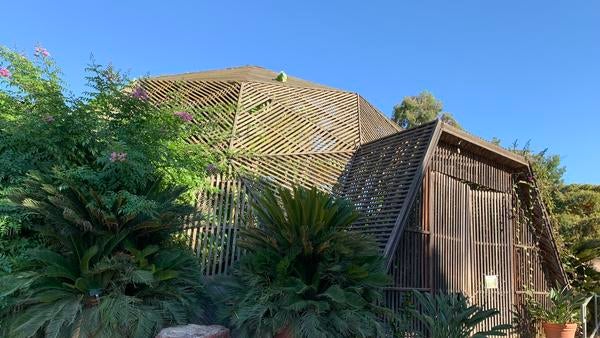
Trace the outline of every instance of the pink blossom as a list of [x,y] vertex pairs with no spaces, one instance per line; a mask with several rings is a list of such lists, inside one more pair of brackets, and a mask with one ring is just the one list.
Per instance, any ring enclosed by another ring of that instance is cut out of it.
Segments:
[[113,162],[122,162],[126,161],[127,157],[127,153],[123,152],[118,152],[118,153],[113,151],[110,156],[110,161]]
[[48,115],[43,118],[43,120],[47,123],[51,123],[55,121],[54,117],[52,115]]
[[193,119],[193,115],[187,112],[181,111],[177,112],[175,112],[174,115],[178,116],[181,120],[187,122],[191,122]]
[[40,46],[36,46],[35,49],[34,55],[39,56],[47,57],[51,55],[50,54],[47,49],[44,48]]
[[148,95],[145,90],[141,87],[136,87],[132,93],[131,95],[135,98],[136,98],[140,100],[146,100],[148,99]]
[[11,75],[10,71],[6,68],[0,68],[0,77],[7,77],[7,78],[11,76]]

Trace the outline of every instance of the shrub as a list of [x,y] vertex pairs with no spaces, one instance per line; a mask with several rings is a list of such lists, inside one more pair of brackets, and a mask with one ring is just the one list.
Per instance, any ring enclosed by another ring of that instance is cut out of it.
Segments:
[[34,217],[44,218],[32,229],[42,234],[46,240],[47,248],[40,247],[28,253],[28,262],[17,267],[13,273],[0,276],[0,326],[4,337],[32,337],[42,333],[47,337],[151,337],[164,325],[187,323],[199,319],[204,294],[198,262],[187,249],[176,246],[171,241],[171,234],[179,229],[193,208],[178,201],[185,188],[165,187],[158,180],[132,191],[146,197],[142,202],[129,191],[119,191],[111,195],[102,196],[92,188],[77,185],[55,186],[50,179],[33,175],[28,181],[28,189],[13,196],[13,200]]
[[[58,67],[45,49],[38,47],[33,58],[0,46],[0,150],[0,257],[0,270],[10,271],[13,264],[22,260],[23,249],[35,246],[39,240],[29,229],[33,221],[40,222],[40,217],[32,220],[29,214],[9,203],[7,197],[16,189],[27,189],[25,182],[28,173],[35,171],[47,176],[52,176],[56,187],[67,181],[91,187],[104,198],[127,190],[130,199],[144,200],[144,195],[133,196],[136,189],[162,177],[165,184],[186,185],[191,193],[204,182],[205,173],[200,169],[219,160],[207,147],[186,142],[190,136],[210,128],[191,107],[180,104],[176,97],[163,104],[151,102],[143,89],[115,69],[92,64],[88,69],[88,91],[80,96],[69,94]],[[29,238],[34,243],[26,243]]]
[[348,203],[313,189],[296,188],[291,192],[283,188],[276,193],[269,190],[254,198],[253,207],[259,225],[241,230],[239,246],[247,251],[233,271],[233,279],[224,285],[219,299],[230,305],[227,309],[230,323],[240,336],[269,337],[288,329],[297,337],[370,337],[383,335],[379,316],[387,312],[376,304],[381,300],[381,290],[388,282],[382,260],[373,241],[358,233],[349,233],[349,225],[358,217]]
[[427,335],[423,332],[415,333],[424,337],[441,338],[446,338],[450,337],[457,338],[500,336],[506,335],[505,331],[511,328],[510,324],[497,325],[485,331],[477,331],[478,326],[499,313],[499,311],[492,309],[484,309],[475,305],[469,305],[467,298],[462,294],[437,294],[423,293],[416,291],[414,295],[416,299],[416,308],[411,311],[413,316],[427,331]]

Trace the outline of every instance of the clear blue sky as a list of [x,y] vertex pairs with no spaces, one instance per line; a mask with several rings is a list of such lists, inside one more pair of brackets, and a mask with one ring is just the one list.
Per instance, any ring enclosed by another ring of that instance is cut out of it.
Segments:
[[285,71],[291,75],[360,93],[387,114],[405,96],[427,89],[444,102],[445,110],[451,112],[467,130],[484,138],[499,137],[508,145],[516,139],[523,143],[530,139],[533,148],[560,154],[567,169],[566,182],[600,183],[600,1],[508,1],[292,1],[39,1],[16,0],[1,2],[0,43],[29,52],[37,42],[46,47],[62,66],[67,80],[76,92],[83,88],[82,72],[92,53],[100,64],[110,62],[134,76],[165,74],[252,64]]

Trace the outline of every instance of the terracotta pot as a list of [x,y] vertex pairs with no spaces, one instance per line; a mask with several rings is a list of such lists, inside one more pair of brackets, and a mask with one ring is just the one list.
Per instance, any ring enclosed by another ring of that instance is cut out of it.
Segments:
[[558,324],[552,323],[543,323],[544,332],[547,338],[574,338],[577,330],[577,324],[575,323]]
[[290,326],[287,326],[274,336],[274,338],[293,338],[291,331],[292,330],[288,327]]

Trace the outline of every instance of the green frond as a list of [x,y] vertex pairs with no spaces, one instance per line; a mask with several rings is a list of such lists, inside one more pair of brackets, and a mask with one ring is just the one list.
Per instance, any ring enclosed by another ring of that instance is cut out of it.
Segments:
[[240,231],[239,245],[247,251],[234,269],[232,281],[222,283],[220,295],[226,294],[224,303],[229,307],[224,312],[230,323],[240,335],[263,337],[270,337],[288,326],[297,337],[372,337],[383,331],[380,317],[374,313],[375,303],[382,298],[381,290],[389,281],[381,258],[372,239],[346,231],[358,215],[346,201],[334,198],[318,190],[297,188],[291,191],[285,189],[273,190],[264,190],[262,194],[252,193],[253,212],[258,222],[257,226],[245,228]]

